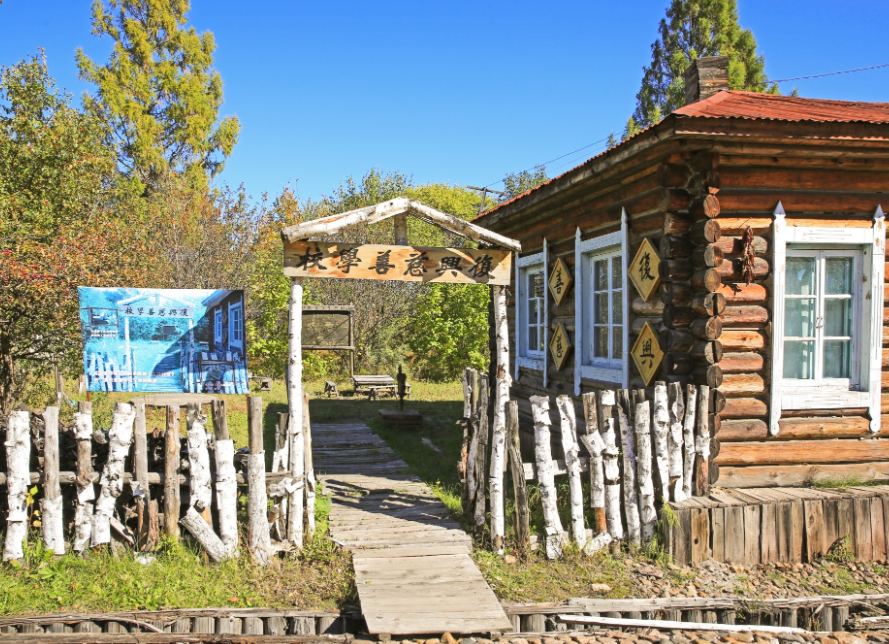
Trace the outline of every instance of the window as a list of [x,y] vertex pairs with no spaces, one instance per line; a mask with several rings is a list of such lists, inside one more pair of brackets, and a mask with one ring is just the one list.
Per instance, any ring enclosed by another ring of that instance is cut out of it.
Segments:
[[546,288],[542,253],[526,258],[520,258],[518,271],[519,283],[519,293],[517,303],[517,327],[519,342],[519,358],[531,358],[523,365],[542,370],[542,361],[544,356],[546,336],[545,304]]
[[871,432],[879,432],[881,423],[881,380],[884,267],[885,219],[881,208],[877,208],[871,225],[863,226],[861,219],[846,227],[810,227],[787,221],[780,202],[774,214],[774,249],[771,395],[769,401],[769,429],[771,436],[779,433],[782,410],[842,409],[865,408],[869,410]]
[[857,345],[860,334],[857,285],[861,283],[861,250],[811,250],[789,247],[787,251],[786,270],[784,336],[784,359],[783,376],[787,385],[796,386],[831,384],[853,389],[858,387]]
[[218,345],[222,345],[223,341],[223,321],[222,310],[216,310],[214,314],[214,343]]
[[617,247],[601,253],[591,255],[588,261],[590,291],[592,295],[588,300],[588,318],[591,322],[591,341],[584,359],[584,364],[611,367],[619,366],[623,358],[623,285],[622,254]]
[[622,213],[621,230],[582,241],[579,228],[575,242],[575,326],[578,331],[575,336],[575,395],[581,395],[581,380],[591,380],[629,386],[628,347],[628,301],[626,294],[627,257],[625,252],[627,231],[626,212]]
[[243,349],[244,344],[243,333],[243,309],[241,303],[229,307],[229,346]]

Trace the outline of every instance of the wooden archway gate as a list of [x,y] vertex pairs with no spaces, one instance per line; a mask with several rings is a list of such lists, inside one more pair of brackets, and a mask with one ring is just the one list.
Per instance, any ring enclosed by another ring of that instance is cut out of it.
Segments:
[[[503,478],[505,455],[505,408],[510,389],[509,348],[506,308],[506,289],[512,277],[513,254],[521,251],[520,243],[417,201],[402,197],[371,206],[306,222],[283,229],[284,274],[291,277],[291,292],[288,306],[289,328],[288,395],[289,427],[289,469],[294,482],[288,490],[287,541],[295,548],[302,548],[305,490],[305,461],[303,427],[302,362],[302,319],[303,281],[305,277],[489,284],[493,287],[497,368],[495,380],[491,467],[491,529],[493,541],[499,550],[505,534]],[[406,221],[409,215],[478,243],[479,249],[409,246]],[[394,217],[394,245],[336,243],[324,240],[343,236],[351,227],[380,223]]]

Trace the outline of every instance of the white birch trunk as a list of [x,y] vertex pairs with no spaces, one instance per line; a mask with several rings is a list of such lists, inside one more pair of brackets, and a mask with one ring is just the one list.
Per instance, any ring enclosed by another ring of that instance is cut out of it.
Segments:
[[557,507],[557,491],[555,485],[550,440],[549,398],[545,396],[532,396],[531,400],[535,434],[535,458],[545,525],[545,548],[546,556],[550,559],[558,559],[562,553],[561,539],[563,530]]
[[617,408],[622,440],[623,470],[623,486],[624,506],[627,525],[627,533],[630,544],[634,546],[640,545],[641,539],[640,516],[636,480],[636,465],[635,442],[633,434],[633,429],[630,425],[628,412],[629,398],[625,389],[621,393]]
[[669,502],[669,442],[670,426],[668,393],[665,382],[659,381],[655,383],[653,430],[652,434],[658,475],[664,500]]
[[[603,453],[605,445],[597,429],[588,428],[586,434],[581,435],[581,440],[586,448],[590,455],[591,491],[591,506],[595,511],[601,509],[604,513],[605,503],[605,491],[604,474]],[[600,533],[586,543],[585,554],[592,555],[608,545],[613,541],[607,530]],[[598,528],[594,520],[594,532]]]
[[576,429],[576,420],[573,399],[566,395],[558,396],[556,401],[560,416],[561,438],[569,480],[571,514],[572,526],[572,536],[579,549],[584,549],[587,539],[583,513],[583,495],[581,477],[581,470]]
[[247,476],[248,492],[248,544],[255,561],[262,566],[267,566],[274,551],[271,544],[270,531],[267,512],[268,505],[266,488],[265,465],[265,459],[264,452],[249,454],[247,462],[248,468]]
[[[83,481],[78,480],[76,486],[76,505],[74,523],[74,532],[73,551],[78,552],[83,552],[89,544],[91,538],[92,524],[94,512],[95,490],[94,485],[91,481],[87,481],[82,486]],[[75,412],[75,436],[78,443],[82,441],[92,441],[93,430],[92,413]]]
[[187,426],[187,437],[190,483],[190,499],[189,506],[195,508],[200,513],[212,506],[212,487],[209,452],[207,443],[208,439],[205,427],[207,420],[206,416],[197,411],[190,408],[186,414]]
[[683,452],[682,448],[683,438],[683,424],[685,405],[684,406],[682,387],[680,383],[670,383],[669,388],[669,394],[670,430],[668,442],[669,458],[669,470],[671,493],[672,500],[678,502],[684,501],[686,497],[683,491],[684,480],[683,467]]
[[709,386],[701,385],[699,391],[699,412],[701,416],[696,424],[697,428],[695,439],[695,451],[702,459],[705,462],[709,461],[710,451],[710,437],[709,424],[706,420],[707,412],[709,408]]
[[602,437],[605,444],[603,455],[605,490],[605,508],[608,531],[614,540],[620,540],[624,538],[624,533],[620,509],[620,475],[618,461],[619,452],[616,442],[615,422],[613,409],[616,402],[615,392],[611,390],[606,390],[600,393],[600,400],[602,412],[600,419],[602,430]]
[[311,429],[309,409],[309,397],[307,392],[303,389],[303,408],[304,420],[303,424],[305,463],[305,471],[306,483],[305,487],[306,495],[306,534],[308,539],[312,539],[315,531],[315,515],[316,483],[314,475],[312,445]]
[[[289,471],[289,453],[290,449],[289,430],[287,427],[283,428],[276,426],[276,439],[275,444],[276,448],[273,452],[272,461],[272,472]],[[283,432],[283,436],[279,436],[279,432]],[[280,448],[276,447],[280,444]]]
[[682,489],[686,498],[692,497],[692,485],[694,468],[695,452],[696,451],[695,442],[694,431],[696,419],[696,387],[692,384],[688,384],[686,390],[686,403],[685,416],[683,424],[683,452],[684,456],[683,469],[683,484]]
[[291,294],[289,302],[289,329],[288,401],[290,444],[290,453],[289,457],[290,471],[294,484],[287,500],[287,539],[293,548],[301,549],[303,545],[304,486],[305,466],[303,427],[302,364],[302,344],[301,339],[303,295],[302,278],[291,278]]
[[237,519],[237,482],[234,464],[234,440],[217,440],[215,447],[217,503],[220,537],[228,555],[237,555],[239,537]]
[[65,554],[64,523],[62,510],[63,504],[59,476],[59,427],[58,420],[59,408],[51,406],[46,408],[43,415],[44,425],[44,497],[41,505],[42,509],[41,523],[43,540],[47,550],[52,550],[54,555],[60,556]]
[[135,411],[131,404],[124,403],[116,403],[108,436],[109,453],[100,481],[100,493],[95,503],[95,512],[93,518],[91,545],[96,546],[111,542],[111,518],[114,512],[116,501],[123,489],[125,464],[133,437],[133,430],[135,419]]
[[613,539],[607,531],[597,535],[588,541],[584,550],[585,554],[592,555],[600,551],[613,542]]
[[6,439],[8,512],[6,534],[2,561],[19,560],[24,556],[23,545],[27,537],[28,524],[27,495],[30,484],[30,455],[31,451],[30,430],[30,413],[25,411],[13,411],[8,418]]
[[505,406],[508,400],[511,381],[509,373],[509,343],[505,286],[493,286],[496,347],[496,361],[497,367],[495,387],[491,457],[490,479],[491,531],[492,542],[496,551],[502,553],[505,534],[505,514],[504,477],[506,446]]
[[641,535],[643,542],[649,542],[653,537],[657,520],[655,505],[655,494],[652,474],[653,468],[650,422],[650,404],[646,400],[637,404],[635,408],[635,434],[637,453],[637,476],[639,487],[639,497],[641,528]]
[[185,515],[180,522],[200,544],[208,554],[211,560],[218,563],[230,557],[231,555],[221,540],[200,514],[196,511],[194,506],[190,506]]

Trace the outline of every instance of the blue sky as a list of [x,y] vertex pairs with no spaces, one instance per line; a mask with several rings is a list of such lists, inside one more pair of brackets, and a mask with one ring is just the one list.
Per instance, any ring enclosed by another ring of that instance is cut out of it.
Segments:
[[[639,0],[632,2],[441,2],[341,2],[192,0],[190,21],[199,31],[212,30],[217,42],[216,65],[225,83],[224,115],[236,114],[242,122],[241,139],[219,180],[235,186],[243,183],[251,195],[278,194],[287,185],[294,185],[303,199],[327,194],[349,175],[359,177],[373,167],[412,175],[415,181],[487,186],[506,174],[546,162],[621,131],[634,106],[640,78],[668,0]],[[739,0],[741,25],[754,31],[770,77],[778,79],[888,63],[889,5],[883,0],[838,2],[823,0]],[[0,65],[12,64],[41,47],[47,50],[50,72],[60,84],[77,95],[91,88],[78,80],[73,52],[81,46],[95,59],[105,60],[112,44],[91,35],[89,0],[4,0],[0,8]],[[797,86],[802,96],[867,101],[889,101],[889,67],[880,70],[784,84],[785,92]],[[550,175],[565,171],[602,149],[601,143],[549,164]]]

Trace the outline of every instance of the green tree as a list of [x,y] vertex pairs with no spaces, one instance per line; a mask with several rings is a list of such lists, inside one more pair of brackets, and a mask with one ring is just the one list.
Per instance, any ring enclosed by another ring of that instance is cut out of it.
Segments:
[[659,26],[659,37],[652,45],[652,62],[644,70],[641,88],[637,96],[637,106],[632,119],[624,133],[624,140],[640,129],[648,127],[685,104],[684,74],[691,61],[701,57],[729,55],[729,89],[774,93],[778,92],[776,84],[769,85],[763,56],[757,53],[757,46],[752,31],[740,28],[736,0],[672,0]]
[[96,84],[96,95],[85,97],[85,105],[110,125],[120,167],[139,189],[150,192],[168,173],[183,174],[192,185],[202,186],[220,171],[238,139],[240,125],[237,117],[218,118],[223,98],[222,76],[212,68],[215,43],[211,31],[199,35],[193,27],[185,27],[189,0],[96,0],[93,6],[93,33],[99,37],[109,36],[115,43],[108,63],[99,66],[80,49],[76,53],[81,79]]
[[504,177],[503,181],[505,188],[504,200],[509,200],[523,193],[548,181],[549,177],[547,175],[545,166],[538,165],[532,170],[525,170],[515,173],[509,173]]

